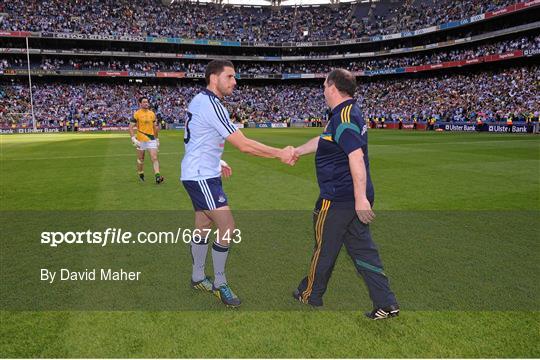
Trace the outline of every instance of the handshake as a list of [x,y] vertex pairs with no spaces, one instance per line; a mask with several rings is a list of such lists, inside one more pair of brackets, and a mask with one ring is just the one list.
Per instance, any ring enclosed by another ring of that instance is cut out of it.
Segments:
[[298,160],[301,154],[299,153],[298,149],[293,147],[294,146],[288,146],[280,150],[280,152],[279,157],[282,163],[287,164],[293,167]]

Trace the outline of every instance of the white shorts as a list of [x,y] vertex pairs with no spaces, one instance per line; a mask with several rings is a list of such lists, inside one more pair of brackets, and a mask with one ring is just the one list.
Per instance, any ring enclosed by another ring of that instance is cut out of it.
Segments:
[[138,150],[143,150],[156,149],[158,148],[156,140],[151,140],[149,141],[140,141],[140,146],[139,144]]

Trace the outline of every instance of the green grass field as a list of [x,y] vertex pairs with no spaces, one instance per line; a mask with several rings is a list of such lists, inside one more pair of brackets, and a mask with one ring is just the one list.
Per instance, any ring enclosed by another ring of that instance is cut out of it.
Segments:
[[[191,265],[186,245],[174,252],[170,247],[82,248],[43,248],[31,234],[46,225],[84,224],[92,214],[125,224],[144,215],[160,226],[177,213],[181,224],[192,222],[191,203],[178,180],[183,149],[182,132],[162,132],[160,158],[165,184],[141,183],[136,179],[134,150],[126,133],[82,134],[36,134],[0,136],[1,280],[0,357],[140,357],[466,357],[540,357],[540,236],[540,138],[528,135],[406,132],[370,131],[370,156],[373,181],[375,185],[377,218],[371,227],[402,310],[400,318],[378,322],[369,321],[360,314],[371,307],[365,288],[343,250],[338,261],[321,311],[296,304],[289,295],[308,269],[312,246],[311,211],[318,194],[312,155],[301,159],[295,167],[284,166],[279,161],[250,157],[226,145],[224,158],[233,168],[233,177],[223,184],[240,227],[244,227],[244,241],[231,252],[227,277],[244,303],[239,310],[227,310],[209,295],[192,292],[188,286]],[[47,260],[51,264],[127,264],[142,268],[157,279],[123,311],[114,311],[113,297],[127,295],[126,289],[54,288],[28,280]],[[246,135],[272,146],[298,145],[321,132],[317,129],[245,129]],[[146,172],[150,176],[152,167],[147,159]],[[50,311],[28,311],[50,306]],[[152,293],[158,301],[146,303]],[[14,310],[16,304],[27,311]]]

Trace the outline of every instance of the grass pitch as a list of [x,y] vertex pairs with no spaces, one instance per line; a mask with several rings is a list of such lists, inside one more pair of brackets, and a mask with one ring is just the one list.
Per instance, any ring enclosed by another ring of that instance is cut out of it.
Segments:
[[[399,318],[381,322],[368,321],[360,315],[371,306],[364,287],[344,253],[340,256],[325,298],[325,311],[311,310],[293,302],[289,293],[308,269],[312,241],[309,215],[318,194],[312,155],[301,159],[296,167],[287,167],[274,160],[250,157],[226,145],[224,158],[233,168],[233,177],[223,184],[238,222],[249,215],[269,220],[258,229],[248,227],[246,244],[239,244],[229,259],[229,280],[246,305],[237,311],[226,310],[209,296],[188,292],[189,258],[185,252],[152,255],[149,266],[158,265],[173,272],[175,286],[163,291],[188,305],[181,311],[140,310],[130,311],[1,311],[0,357],[540,357],[540,353],[539,222],[540,198],[540,142],[536,136],[514,135],[371,131],[369,148],[378,217],[372,229],[392,284],[403,310]],[[31,224],[31,216],[52,217],[56,211],[75,214],[79,211],[129,210],[179,212],[189,222],[191,204],[178,179],[183,148],[182,132],[161,132],[160,162],[166,182],[158,187],[151,182],[137,182],[134,151],[126,133],[86,134],[36,134],[0,136],[1,193],[0,206],[3,214],[1,246],[2,298],[34,258],[28,256],[29,239],[12,238],[8,221],[19,215]],[[298,145],[319,133],[321,129],[245,129],[247,135],[272,146]],[[150,159],[146,163],[147,178],[151,180]],[[294,218],[296,222],[284,224],[283,217]],[[155,249],[146,246],[147,255]],[[131,255],[134,262],[141,258]]]

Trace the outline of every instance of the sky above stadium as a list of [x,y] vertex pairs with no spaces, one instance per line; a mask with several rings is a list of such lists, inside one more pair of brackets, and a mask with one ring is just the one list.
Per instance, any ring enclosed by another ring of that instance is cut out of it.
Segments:
[[[301,5],[310,5],[327,4],[331,2],[328,0],[282,0],[281,4],[282,6]],[[228,4],[235,5],[233,4],[244,5],[270,5],[270,1],[264,0],[223,0],[223,4]],[[353,2],[355,0],[340,0],[341,3]],[[200,3],[212,2],[212,0],[199,0]],[[370,0],[364,0],[363,2],[367,2]],[[193,0],[191,1],[197,1]]]

